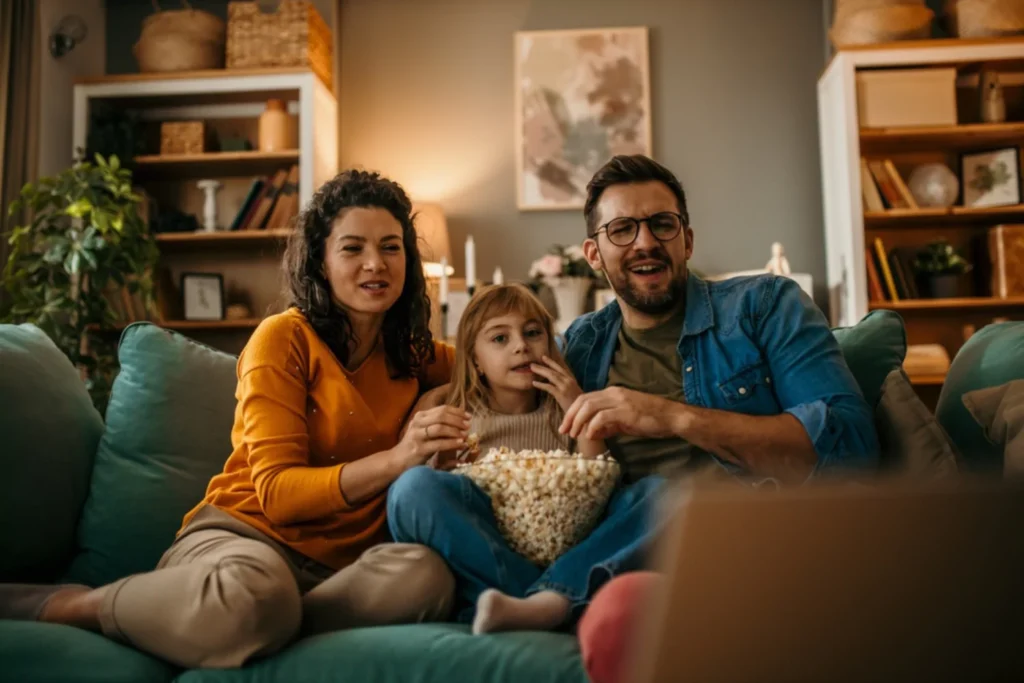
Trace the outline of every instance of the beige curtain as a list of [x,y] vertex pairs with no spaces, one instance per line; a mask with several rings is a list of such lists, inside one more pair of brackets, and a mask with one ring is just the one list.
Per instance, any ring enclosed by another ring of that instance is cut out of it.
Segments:
[[[16,197],[25,183],[36,179],[37,167],[39,107],[39,71],[40,61],[38,51],[39,29],[37,0],[0,0],[0,211],[0,225],[4,234],[24,217],[18,216],[8,219],[8,205]],[[0,268],[7,263],[7,240],[5,236],[0,242]],[[0,288],[0,304],[5,293]]]

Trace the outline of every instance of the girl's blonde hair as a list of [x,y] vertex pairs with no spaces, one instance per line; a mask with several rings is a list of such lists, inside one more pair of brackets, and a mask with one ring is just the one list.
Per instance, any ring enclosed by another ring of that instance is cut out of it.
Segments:
[[[487,388],[474,363],[474,347],[477,337],[488,321],[496,317],[517,313],[528,319],[540,322],[548,336],[549,343],[548,356],[560,363],[564,363],[558,350],[553,329],[553,318],[536,296],[524,285],[515,283],[482,287],[471,299],[460,320],[457,332],[455,365],[448,400],[448,404],[470,412],[486,410],[488,406],[486,395]],[[544,401],[554,400],[549,394],[543,392]]]

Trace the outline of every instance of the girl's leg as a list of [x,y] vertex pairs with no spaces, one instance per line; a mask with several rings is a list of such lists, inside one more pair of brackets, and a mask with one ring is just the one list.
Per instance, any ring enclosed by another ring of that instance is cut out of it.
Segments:
[[[36,619],[101,630],[107,636],[129,644],[185,668],[234,668],[254,657],[270,654],[285,645],[298,633],[301,617],[300,593],[291,568],[279,552],[266,543],[221,529],[204,529],[179,538],[152,572],[130,576],[107,586],[87,591],[74,587],[62,588],[41,605]],[[1,593],[17,590],[9,585]]]
[[445,560],[455,575],[457,592],[460,604],[464,609],[459,619],[467,621],[481,593],[488,588],[497,588],[509,595],[521,598],[541,574],[541,570],[510,548],[499,531],[489,497],[467,477],[424,467],[416,467],[404,473],[391,486],[388,496],[388,521],[393,538],[398,542],[423,544],[433,549]]
[[611,578],[621,573],[642,568],[647,548],[654,535],[654,505],[664,483],[662,477],[650,476],[614,493],[608,505],[605,517],[589,536],[558,558],[526,592],[525,599],[510,595],[488,596],[490,619],[478,618],[473,627],[483,631],[550,629],[558,627],[569,619],[580,615],[594,593]]
[[365,551],[357,561],[324,581],[303,597],[303,633],[310,634],[368,626],[445,620],[450,616],[454,595],[454,578],[443,560],[435,552],[423,545],[399,543],[384,543]]

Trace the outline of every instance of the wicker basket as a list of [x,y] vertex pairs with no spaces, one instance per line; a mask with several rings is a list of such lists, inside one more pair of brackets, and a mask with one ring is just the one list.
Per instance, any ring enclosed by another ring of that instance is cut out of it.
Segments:
[[883,43],[903,40],[924,39],[931,37],[931,27],[935,12],[920,4],[896,4],[864,9],[857,11],[844,13],[842,17],[837,16],[837,20],[830,31],[830,37],[833,43],[837,47]]
[[153,0],[155,13],[143,21],[142,30],[138,41],[132,49],[141,72],[168,72],[224,68],[225,23],[219,18],[207,12],[192,9],[187,0],[182,0],[185,10],[161,10],[157,0]]
[[206,130],[203,121],[185,121],[183,122],[162,122],[160,128],[161,136],[160,151],[161,155],[193,154],[202,153],[205,149]]
[[985,38],[1010,36],[1024,34],[1024,0],[947,0],[945,9],[947,28],[950,34],[962,38]]
[[329,87],[333,81],[332,33],[310,1],[304,0],[282,0],[276,11],[264,13],[257,2],[228,2],[227,68],[292,67],[309,67]]

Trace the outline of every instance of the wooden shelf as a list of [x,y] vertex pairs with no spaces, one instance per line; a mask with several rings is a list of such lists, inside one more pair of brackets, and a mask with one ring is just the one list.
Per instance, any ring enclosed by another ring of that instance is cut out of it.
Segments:
[[893,209],[881,212],[864,212],[864,218],[866,227],[879,227],[909,225],[933,225],[937,223],[959,223],[966,224],[981,222],[993,224],[1006,221],[1024,221],[1024,205],[979,208],[965,207],[914,209]]
[[198,154],[168,155],[142,155],[134,158],[135,176],[137,180],[153,180],[177,178],[216,176],[222,177],[263,175],[273,173],[284,166],[299,162],[299,150],[288,150],[277,152],[246,151],[242,152],[210,152]]
[[74,85],[94,85],[118,83],[135,83],[157,81],[253,76],[281,75],[314,74],[311,69],[304,67],[270,67],[266,68],[218,69],[166,72],[116,74],[93,77],[75,78]]
[[911,384],[918,386],[940,386],[944,383],[946,376],[943,374],[925,374],[920,375],[908,375]]
[[860,139],[863,146],[873,148],[911,148],[958,149],[1018,143],[1024,139],[1024,121],[995,124],[969,124],[956,126],[861,129]]
[[165,248],[172,248],[180,250],[189,249],[201,249],[217,247],[235,247],[272,245],[285,242],[293,230],[287,229],[269,229],[265,230],[245,230],[235,231],[160,233],[155,236],[156,243]]
[[963,298],[939,299],[909,299],[896,302],[890,301],[873,301],[869,303],[870,310],[883,309],[898,311],[931,310],[975,309],[986,308],[1007,308],[1024,306],[1024,297],[1001,298],[989,297],[967,297]]
[[838,51],[843,52],[861,52],[899,50],[928,50],[976,46],[1003,46],[1012,47],[1018,45],[1024,48],[1024,39],[1019,36],[1010,36],[1008,37],[984,38],[956,38],[928,39],[897,41],[881,43],[842,46]]

